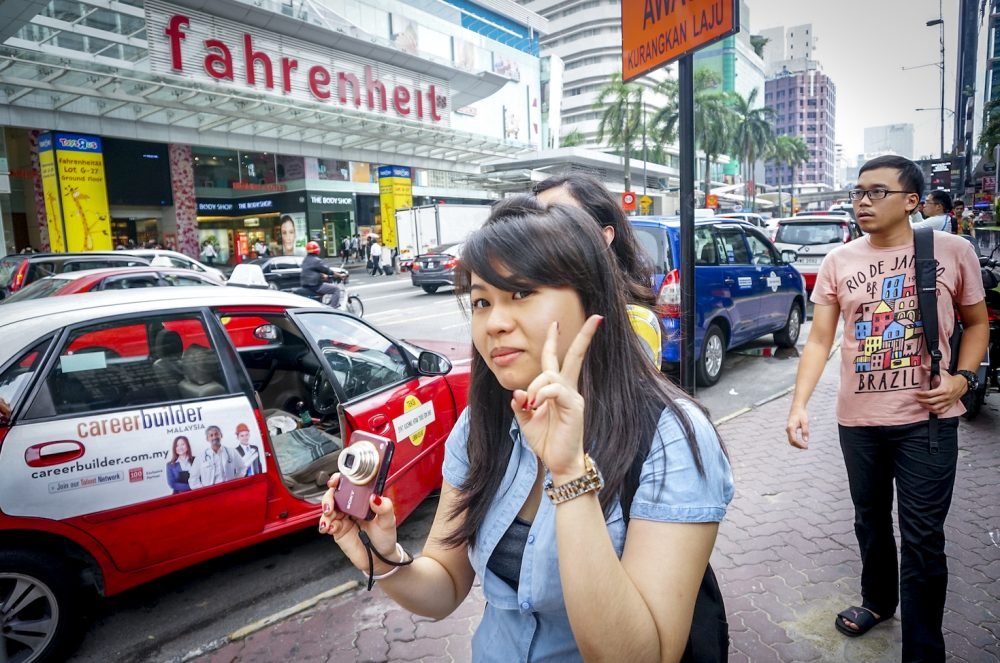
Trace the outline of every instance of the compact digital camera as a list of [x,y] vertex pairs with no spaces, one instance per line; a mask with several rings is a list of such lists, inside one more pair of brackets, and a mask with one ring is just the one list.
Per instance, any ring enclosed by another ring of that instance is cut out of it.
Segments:
[[381,495],[384,488],[394,450],[394,444],[390,439],[362,431],[356,431],[352,434],[350,444],[339,454],[338,465],[341,478],[334,496],[337,509],[358,519],[371,520],[375,515],[370,506],[371,495]]

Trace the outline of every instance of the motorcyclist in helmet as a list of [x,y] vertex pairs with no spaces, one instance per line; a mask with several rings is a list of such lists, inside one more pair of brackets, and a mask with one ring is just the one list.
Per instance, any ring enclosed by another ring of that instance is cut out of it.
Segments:
[[331,294],[331,307],[338,308],[340,299],[340,289],[336,284],[340,279],[332,269],[323,263],[319,257],[320,251],[320,245],[314,241],[309,241],[306,245],[307,254],[302,263],[300,278],[300,287],[307,290],[319,296]]

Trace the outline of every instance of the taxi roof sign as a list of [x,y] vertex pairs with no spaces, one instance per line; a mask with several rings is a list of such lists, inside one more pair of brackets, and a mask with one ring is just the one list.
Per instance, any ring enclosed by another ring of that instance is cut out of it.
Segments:
[[738,0],[622,0],[622,75],[624,81],[629,81],[675,60],[684,54],[736,33],[739,29],[738,10]]

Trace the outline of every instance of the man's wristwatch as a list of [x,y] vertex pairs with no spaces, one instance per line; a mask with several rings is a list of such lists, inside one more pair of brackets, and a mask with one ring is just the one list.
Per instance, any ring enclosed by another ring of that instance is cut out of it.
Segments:
[[585,472],[582,476],[559,486],[554,486],[550,478],[545,484],[545,491],[553,504],[559,504],[573,499],[589,492],[600,491],[604,485],[603,477],[588,453],[584,456],[585,466]]
[[977,374],[971,371],[965,370],[959,370],[955,373],[965,378],[968,385],[968,389],[967,393],[971,393],[977,391],[979,387],[979,380]]

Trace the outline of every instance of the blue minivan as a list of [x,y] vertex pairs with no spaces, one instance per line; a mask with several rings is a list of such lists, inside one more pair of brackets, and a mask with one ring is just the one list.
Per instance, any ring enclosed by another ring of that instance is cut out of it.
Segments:
[[[721,376],[726,351],[767,334],[774,334],[775,343],[781,347],[795,347],[805,315],[806,295],[802,276],[793,266],[785,262],[778,251],[761,230],[746,222],[715,217],[695,220],[695,344],[697,384],[704,387],[716,384]],[[680,217],[639,216],[630,218],[638,242],[654,265],[653,289],[657,296],[658,312],[664,323],[663,363],[677,365],[680,360]]]

